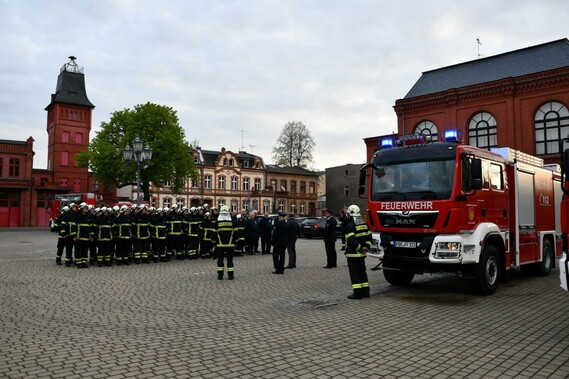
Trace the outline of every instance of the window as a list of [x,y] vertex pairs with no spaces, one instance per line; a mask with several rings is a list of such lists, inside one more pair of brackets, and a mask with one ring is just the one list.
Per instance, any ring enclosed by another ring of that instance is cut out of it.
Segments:
[[245,191],[249,191],[249,179],[250,178],[246,177],[244,178],[243,179],[243,190]]
[[268,200],[264,200],[263,203],[263,212],[266,213],[270,213],[270,202]]
[[66,178],[60,178],[59,183],[60,183],[60,187],[64,187],[64,188],[68,186],[68,179]]
[[20,160],[16,158],[11,158],[9,162],[9,177],[19,177],[20,173],[19,172],[20,164]]
[[61,154],[61,165],[64,166],[68,166],[69,162],[69,152],[65,151],[64,150]]
[[470,145],[485,149],[489,149],[493,147],[497,147],[497,130],[495,118],[489,112],[480,112],[473,116],[469,123],[468,129],[469,133],[469,143]]
[[48,178],[43,177],[41,178],[40,179],[40,186],[45,187],[48,182]]
[[245,168],[249,168],[250,162],[247,160],[246,159],[243,163],[243,167]]
[[83,133],[76,133],[75,136],[75,143],[78,144],[83,144]]
[[65,143],[69,143],[70,139],[70,133],[67,131],[66,131],[62,133],[62,142]]
[[306,193],[306,183],[305,181],[301,181],[300,184],[300,193]]
[[238,206],[238,201],[236,199],[232,199],[231,201],[230,208],[231,206],[231,211],[233,212],[237,212]]
[[550,102],[541,106],[535,114],[534,122],[535,132],[536,154],[550,154],[559,153],[559,144],[562,139],[568,137],[569,131],[569,112],[566,106],[558,102]]
[[225,201],[224,199],[220,199],[219,201],[218,199],[218,208],[219,208],[224,205],[225,205]]
[[254,185],[254,189],[257,190],[261,190],[261,179],[259,178],[255,178]]
[[75,178],[74,180],[74,184],[73,191],[76,192],[81,192],[81,180],[79,178]]
[[229,160],[229,166],[233,166],[232,167],[234,166],[234,161],[231,157]]
[[163,201],[163,207],[167,207],[170,208],[171,206],[171,198],[165,198]]
[[490,166],[489,173],[491,188],[494,190],[503,190],[504,185],[503,182],[503,177],[502,166],[497,164],[491,163]]
[[316,183],[314,182],[310,182],[309,185],[309,193],[313,194],[316,193]]
[[349,196],[349,186],[345,185],[347,186],[344,186],[344,196]]
[[295,204],[294,202],[290,204],[290,212],[296,214],[296,202]]
[[287,181],[285,180],[281,180],[280,182],[280,186],[279,190],[284,191],[286,191],[287,187]]
[[184,199],[182,198],[178,198],[177,200],[177,204],[180,208],[183,207],[184,207],[185,203]]
[[225,158],[223,160],[223,166],[227,166],[228,164],[228,160],[229,159]]
[[222,175],[218,177],[218,189],[223,190],[225,189],[225,176]]
[[194,188],[198,188],[198,180],[200,179],[196,178],[195,180],[191,180],[191,187]]
[[284,204],[281,200],[281,202],[279,202],[279,207],[278,205],[279,211],[283,211],[284,213]]
[[252,199],[252,208],[253,210],[257,209],[258,211],[258,200],[254,199],[253,201]]
[[204,178],[204,187],[207,189],[211,189],[212,179],[211,175],[206,175]]
[[238,178],[237,176],[233,176],[232,178],[231,176],[231,190],[238,190]]
[[436,125],[432,122],[427,120],[419,123],[415,128],[414,134],[422,135],[431,137],[431,141],[436,141],[438,138],[438,133]]
[[300,214],[303,215],[304,215],[306,210],[305,207],[305,203],[303,202],[301,202],[300,207]]
[[242,208],[246,210],[247,211],[249,211],[249,199],[245,199],[243,200],[243,204]]
[[167,188],[171,186],[171,182],[170,180],[166,180],[164,184],[165,185],[163,186]]

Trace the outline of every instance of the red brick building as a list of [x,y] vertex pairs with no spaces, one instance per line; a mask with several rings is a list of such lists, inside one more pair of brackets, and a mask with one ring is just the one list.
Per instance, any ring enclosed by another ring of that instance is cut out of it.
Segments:
[[80,192],[94,192],[87,168],[79,168],[74,158],[77,153],[87,149],[91,127],[91,113],[94,106],[88,99],[86,93],[83,69],[76,64],[75,57],[70,57],[70,61],[61,68],[57,83],[55,94],[52,94],[50,104],[44,109],[48,112],[47,119],[48,145],[48,169],[33,169],[33,138],[29,137],[26,141],[18,141],[0,140],[0,227],[37,226],[47,226],[50,218],[50,204],[56,194]]
[[[507,146],[543,158],[546,163],[559,163],[559,142],[569,135],[569,42],[566,38],[485,58],[424,72],[404,98],[396,100],[394,108],[398,119],[398,134],[425,134],[439,139],[447,129],[457,129],[461,132],[465,143],[484,148]],[[365,138],[368,160],[376,149],[380,137]]]

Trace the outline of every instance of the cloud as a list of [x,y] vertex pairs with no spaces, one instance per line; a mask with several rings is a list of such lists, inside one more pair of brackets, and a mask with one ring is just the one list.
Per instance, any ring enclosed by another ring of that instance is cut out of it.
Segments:
[[64,1],[18,1],[0,0],[3,21],[0,25],[0,83],[2,90],[0,94],[0,138],[23,140],[32,135],[36,141],[34,167],[45,168],[47,157],[46,113],[44,109],[54,91],[59,69],[73,54],[84,67],[88,97],[95,105],[92,136],[112,112],[150,101],[172,107],[177,111],[188,141],[199,140],[203,148],[213,150],[223,147],[233,150],[243,147],[271,162],[272,149],[283,126],[290,120],[302,121],[308,126],[316,142],[315,167],[320,169],[350,163],[363,163],[365,156],[363,138],[395,131],[398,123],[393,108],[395,100],[404,97],[423,72],[477,58],[477,38],[481,39],[480,54],[489,56],[565,37],[558,27],[565,24],[569,11],[564,1],[554,0],[538,3],[527,0],[517,1],[515,7],[508,1],[480,1],[474,2],[439,0],[429,2],[356,0],[352,1],[215,1],[82,1],[71,4]]

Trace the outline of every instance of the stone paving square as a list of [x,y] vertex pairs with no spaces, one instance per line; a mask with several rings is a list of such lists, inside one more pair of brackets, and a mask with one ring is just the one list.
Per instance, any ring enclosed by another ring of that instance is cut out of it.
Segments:
[[406,288],[397,288],[386,283],[381,272],[369,270],[376,262],[367,260],[372,295],[370,299],[352,301],[345,298],[351,290],[347,267],[338,242],[339,268],[326,270],[324,248],[322,239],[301,239],[297,242],[298,268],[285,271],[285,275],[272,275],[272,257],[265,255],[235,257],[235,281],[218,280],[214,260],[175,261],[160,263],[82,269],[55,265],[56,235],[44,229],[0,229],[0,378],[395,378],[569,378],[569,295],[560,288],[557,268],[549,277],[534,277],[512,272],[507,283],[501,283],[495,294],[485,297],[473,295],[466,283],[453,276],[419,276]]

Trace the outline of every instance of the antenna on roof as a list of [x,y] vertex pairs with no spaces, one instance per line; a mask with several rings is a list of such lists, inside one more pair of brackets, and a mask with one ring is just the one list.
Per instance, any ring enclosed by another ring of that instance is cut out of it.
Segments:
[[244,133],[248,132],[246,130],[242,130],[240,129],[237,131],[241,133],[241,144],[240,151],[245,151],[243,141],[243,137]]
[[254,145],[249,145],[249,146],[251,149],[251,153],[253,153],[253,149],[258,146]]
[[481,57],[480,51],[480,47],[482,44],[479,38],[476,38],[477,44],[477,58],[480,59]]

